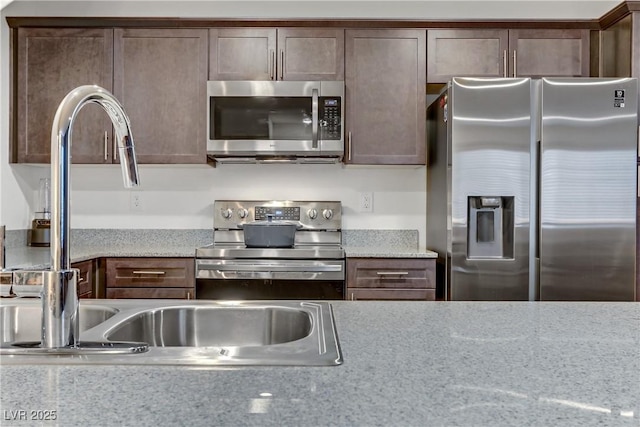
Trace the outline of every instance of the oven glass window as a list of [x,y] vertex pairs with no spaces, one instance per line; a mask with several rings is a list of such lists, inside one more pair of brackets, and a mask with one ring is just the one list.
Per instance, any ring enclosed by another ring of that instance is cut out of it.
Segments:
[[312,140],[312,97],[253,97],[210,97],[210,115],[211,131],[210,139],[225,140]]

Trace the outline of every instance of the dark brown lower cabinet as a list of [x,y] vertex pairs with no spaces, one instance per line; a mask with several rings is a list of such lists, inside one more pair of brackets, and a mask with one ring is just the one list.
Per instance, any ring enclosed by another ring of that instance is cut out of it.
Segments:
[[78,262],[71,265],[72,268],[76,268],[80,270],[77,281],[77,290],[78,298],[96,298],[95,287],[95,281],[94,260],[88,260],[86,261]]
[[137,299],[154,298],[179,299],[190,299],[194,298],[195,280],[195,260],[191,258],[109,258],[105,259],[106,293],[106,298],[133,298]]
[[347,258],[347,291],[346,298],[350,300],[418,300],[435,301],[435,259],[409,258]]

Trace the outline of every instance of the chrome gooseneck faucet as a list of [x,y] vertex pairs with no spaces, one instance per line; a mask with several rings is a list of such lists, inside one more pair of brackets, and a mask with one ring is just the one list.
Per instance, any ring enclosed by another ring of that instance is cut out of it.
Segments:
[[76,345],[78,336],[78,314],[77,279],[75,271],[70,268],[70,197],[69,174],[71,159],[72,133],[73,125],[79,111],[86,104],[95,103],[101,106],[109,116],[114,125],[125,187],[138,186],[138,170],[129,120],[118,100],[108,91],[96,85],[85,85],[72,90],[62,101],[57,109],[53,123],[51,137],[51,198],[52,202],[51,217],[51,270],[44,277],[42,295],[42,338],[41,347],[48,348],[72,347]]

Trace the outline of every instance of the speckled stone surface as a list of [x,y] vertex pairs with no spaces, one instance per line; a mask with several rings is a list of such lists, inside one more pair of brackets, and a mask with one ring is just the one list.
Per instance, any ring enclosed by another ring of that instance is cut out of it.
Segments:
[[28,230],[5,230],[5,247],[9,248],[14,247],[19,247],[27,245],[27,236]]
[[[184,230],[167,229],[163,230],[125,229],[73,229],[71,236],[71,253],[72,263],[99,257],[190,257],[195,256],[195,248],[212,243],[213,238],[212,230],[206,229]],[[347,257],[418,258],[437,258],[437,253],[418,247],[418,230],[343,230],[343,246]],[[7,236],[11,235],[11,244],[7,244],[6,259],[6,266],[12,268],[46,268],[50,262],[49,248],[38,248],[26,246],[26,229],[25,230],[7,231]]]
[[343,230],[343,247],[347,257],[376,258],[437,258],[438,253],[419,247],[419,237],[418,230],[374,230]]
[[[345,302],[332,302],[345,364],[334,367],[254,367],[227,369],[189,369],[180,367],[116,366],[0,366],[0,416],[2,425],[135,426],[179,425],[200,426],[526,426],[640,426],[640,304],[632,303]],[[56,411],[56,421],[38,423],[11,420],[11,415],[19,411]]]
[[[71,256],[72,262],[76,262],[99,257],[195,257],[195,248],[212,243],[212,230],[148,230],[100,229],[88,229],[86,230],[72,230],[71,245]],[[6,248],[6,266],[13,268],[40,268],[47,267],[50,263],[50,248],[39,248],[31,247],[23,245]]]

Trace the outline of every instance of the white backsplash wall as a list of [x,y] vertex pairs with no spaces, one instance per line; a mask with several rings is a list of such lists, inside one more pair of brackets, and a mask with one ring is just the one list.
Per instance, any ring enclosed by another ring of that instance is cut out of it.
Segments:
[[[220,165],[215,168],[205,165],[184,166],[176,165],[140,165],[141,186],[134,190],[123,189],[120,167],[116,165],[73,165],[71,172],[71,200],[72,228],[122,228],[195,229],[212,227],[212,212],[214,199],[336,200],[343,203],[343,229],[413,229],[419,232],[420,245],[425,246],[426,181],[426,167],[362,167],[338,165]],[[26,228],[37,206],[39,178],[49,176],[49,168],[42,166],[10,165],[14,175],[23,184],[19,186],[30,206],[30,216],[22,225],[9,228]],[[361,192],[373,192],[373,213],[359,212],[359,196]],[[139,203],[135,206],[132,199],[135,195]]]

